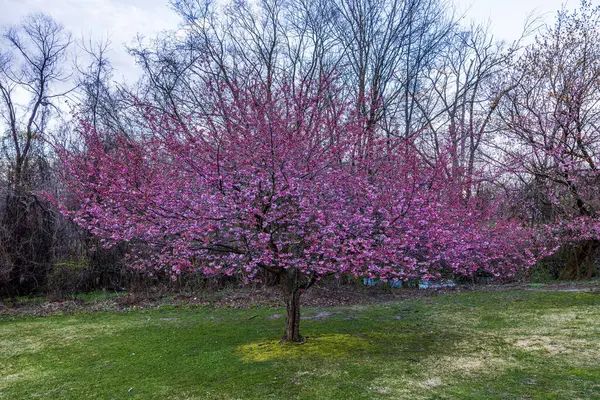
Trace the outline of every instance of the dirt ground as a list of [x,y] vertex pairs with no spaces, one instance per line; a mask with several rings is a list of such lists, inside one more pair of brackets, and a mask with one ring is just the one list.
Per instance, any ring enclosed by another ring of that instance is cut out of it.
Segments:
[[[33,298],[22,298],[15,302],[8,301],[0,302],[0,317],[15,316],[43,316],[78,312],[115,311],[163,306],[211,306],[221,308],[249,308],[257,306],[279,307],[283,305],[281,294],[277,287],[261,287],[227,288],[215,291],[203,291],[199,293],[170,293],[158,290],[153,292],[135,293],[122,292],[118,293],[102,292],[53,300],[41,297]],[[362,304],[368,304],[436,296],[453,293],[480,291],[519,290],[550,291],[563,291],[567,292],[586,291],[600,292],[600,280],[556,282],[542,284],[528,283],[519,283],[476,285],[458,285],[454,288],[428,289],[405,288],[395,289],[388,287],[368,287],[357,284],[351,285],[328,284],[316,285],[303,294],[301,301],[303,307],[325,307]]]

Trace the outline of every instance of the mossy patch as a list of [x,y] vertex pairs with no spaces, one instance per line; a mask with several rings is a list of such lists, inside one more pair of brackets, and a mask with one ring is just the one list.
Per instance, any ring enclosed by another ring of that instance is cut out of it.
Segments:
[[237,351],[241,358],[245,362],[257,362],[270,361],[280,359],[287,359],[316,358],[331,360],[336,359],[342,359],[346,357],[351,353],[364,352],[368,350],[371,345],[363,338],[348,334],[326,334],[322,335],[309,337],[307,341],[301,344],[295,343],[281,343],[278,341],[271,341],[250,343],[239,346]]

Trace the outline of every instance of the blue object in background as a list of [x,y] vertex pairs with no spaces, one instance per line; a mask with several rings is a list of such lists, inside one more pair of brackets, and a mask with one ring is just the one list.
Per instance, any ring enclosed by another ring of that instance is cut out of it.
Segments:
[[[363,284],[366,286],[376,286],[385,284],[386,283],[380,280],[381,279],[371,278],[363,278]],[[402,281],[400,280],[389,280],[387,283],[393,288],[401,288],[402,286]]]
[[444,287],[451,288],[456,287],[456,283],[452,280],[448,279],[448,280],[442,282],[441,286]]
[[439,281],[435,281],[419,280],[418,287],[420,289],[432,289],[449,288],[456,287],[455,281],[451,280]]
[[418,287],[420,289],[429,289],[436,288],[436,283],[435,281],[419,280]]
[[381,283],[379,279],[371,278],[364,278],[363,281],[364,285],[369,286],[375,286]]
[[389,283],[392,288],[401,288],[402,286],[402,281],[400,280],[390,280]]

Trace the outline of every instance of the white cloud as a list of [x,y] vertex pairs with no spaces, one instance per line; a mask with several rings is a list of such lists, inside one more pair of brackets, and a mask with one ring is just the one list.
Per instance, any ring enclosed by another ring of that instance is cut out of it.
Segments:
[[42,12],[51,16],[73,34],[74,38],[78,40],[82,37],[87,38],[91,36],[94,41],[109,37],[112,43],[110,58],[118,74],[124,76],[128,81],[136,78],[139,74],[133,60],[125,51],[125,44],[130,43],[138,33],[151,37],[163,30],[176,29],[179,21],[175,12],[170,9],[166,0],[1,0],[0,25],[4,26],[18,23],[26,15],[33,12]]
[[[579,0],[455,0],[455,3],[461,12],[464,12],[466,21],[472,20],[477,23],[485,23],[489,22],[491,31],[496,39],[511,42],[518,39],[522,33],[525,22],[528,16],[532,14],[541,17],[544,22],[548,24],[552,24],[557,11],[561,9],[563,4],[570,9],[576,8],[579,4]],[[600,4],[600,0],[594,0],[594,3]]]

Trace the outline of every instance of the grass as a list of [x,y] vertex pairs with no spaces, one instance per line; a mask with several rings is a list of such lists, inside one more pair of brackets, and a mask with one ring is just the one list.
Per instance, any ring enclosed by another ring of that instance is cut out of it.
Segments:
[[503,291],[455,294],[394,303],[336,308],[303,308],[303,314],[311,318],[302,321],[302,328],[309,341],[303,345],[278,345],[283,323],[283,309],[261,307],[239,310],[204,307],[183,308],[164,307],[123,312],[100,312],[48,317],[6,317],[0,320],[0,399],[380,399],[600,399],[600,295],[596,292],[574,292]]

